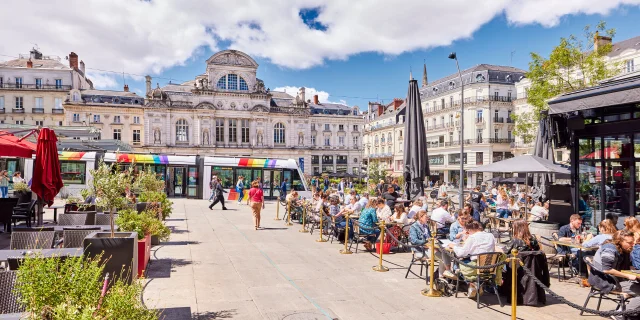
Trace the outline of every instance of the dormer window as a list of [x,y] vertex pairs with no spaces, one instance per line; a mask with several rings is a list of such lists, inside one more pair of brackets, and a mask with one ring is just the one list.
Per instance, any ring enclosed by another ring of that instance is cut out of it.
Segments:
[[216,88],[222,90],[247,91],[249,90],[247,82],[241,77],[236,74],[229,74],[222,77],[217,81]]
[[476,75],[476,82],[483,82],[485,81],[485,77],[481,74],[477,74],[479,75]]
[[449,83],[449,89],[451,90],[455,88],[455,83],[456,82],[452,81],[450,82]]
[[438,88],[436,87],[434,87],[433,90],[434,93],[437,93],[438,92]]
[[506,75],[505,79],[507,83],[508,82],[511,82],[511,75]]

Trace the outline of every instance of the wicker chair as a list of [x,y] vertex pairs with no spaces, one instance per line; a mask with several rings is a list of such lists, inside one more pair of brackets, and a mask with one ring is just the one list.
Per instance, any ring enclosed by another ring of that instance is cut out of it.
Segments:
[[91,227],[93,228],[73,229],[69,230],[65,229],[63,231],[63,242],[64,248],[79,248],[83,247],[84,238],[88,235],[101,229],[98,227]]
[[16,231],[11,234],[10,248],[11,250],[30,249],[48,249],[52,248],[54,240],[55,235],[55,231]]
[[[96,214],[95,219],[95,224],[98,225],[110,225],[110,215],[108,214]],[[117,214],[113,214],[114,223],[118,216]]]
[[23,312],[24,310],[18,302],[18,297],[14,291],[16,280],[16,271],[2,271],[0,274],[0,314],[19,313]]
[[87,215],[85,214],[60,214],[58,217],[58,225],[63,226],[81,225],[85,225],[86,223]]

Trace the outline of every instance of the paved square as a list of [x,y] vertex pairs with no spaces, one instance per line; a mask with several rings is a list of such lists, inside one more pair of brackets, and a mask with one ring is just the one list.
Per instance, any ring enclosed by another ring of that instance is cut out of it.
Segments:
[[[510,305],[500,307],[495,296],[483,295],[481,301],[490,305],[477,310],[475,301],[464,297],[427,298],[419,293],[426,287],[425,281],[411,275],[405,280],[406,267],[410,260],[410,254],[405,253],[386,255],[384,265],[392,269],[385,273],[374,272],[370,268],[378,262],[377,256],[366,252],[344,256],[338,253],[342,247],[337,243],[316,243],[318,234],[299,233],[300,225],[286,227],[282,220],[275,221],[275,202],[268,203],[262,215],[263,230],[254,230],[250,207],[243,205],[229,204],[230,211],[208,210],[206,200],[174,200],[174,213],[166,222],[174,231],[169,241],[154,247],[144,297],[145,304],[151,308],[165,309],[165,319],[372,319],[510,319]],[[518,319],[580,319],[579,312],[547,296],[547,305],[542,307],[518,307]],[[552,289],[575,303],[582,305],[589,289],[571,283],[559,282],[552,278]],[[603,301],[601,310],[610,310],[612,305]],[[593,298],[590,307],[595,308],[597,302]]]

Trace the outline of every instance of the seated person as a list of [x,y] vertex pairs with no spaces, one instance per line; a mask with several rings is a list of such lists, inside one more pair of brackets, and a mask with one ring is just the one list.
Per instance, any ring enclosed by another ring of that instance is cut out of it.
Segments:
[[380,233],[380,229],[377,227],[378,219],[376,213],[377,203],[377,199],[373,198],[368,203],[367,207],[363,209],[360,215],[358,220],[359,224],[359,234],[363,234],[367,235],[364,245],[368,251],[372,250],[372,243],[375,243]]
[[387,188],[387,192],[385,192],[382,196],[385,200],[386,204],[390,209],[395,207],[396,201],[399,197],[399,195],[395,190],[394,186],[390,184]]
[[466,223],[471,217],[466,210],[459,210],[458,217],[454,223],[450,225],[449,236],[449,240],[454,241],[460,242],[465,235],[466,231],[464,227]]
[[481,210],[481,202],[483,198],[483,194],[479,192],[479,188],[475,187],[469,195],[468,195],[466,200],[470,203],[472,209],[473,210],[469,212],[474,219],[475,220],[480,221],[480,212],[484,211],[485,210]]
[[[612,290],[629,294],[633,296],[626,306],[626,310],[631,310],[640,308],[640,285],[638,284],[636,275],[632,274],[623,273],[619,270],[628,270],[629,266],[625,257],[632,251],[634,244],[634,234],[625,230],[620,230],[613,235],[611,240],[607,240],[597,251],[593,259],[594,266],[600,271],[618,279],[618,283],[610,279],[599,277],[592,271],[588,280],[590,285],[603,291],[608,292]],[[626,319],[637,319],[638,317],[631,318],[627,317]],[[622,317],[614,319],[624,319]]]
[[343,208],[340,212],[340,214],[345,215],[349,214],[350,218],[358,218],[359,215],[362,209],[361,205],[360,204],[355,196],[349,198],[350,203],[343,207]]
[[529,216],[528,220],[531,222],[532,221],[541,221],[546,220],[549,214],[548,209],[549,205],[547,201],[543,207],[540,202],[536,202],[536,203],[530,210]]
[[449,231],[447,225],[453,223],[455,220],[454,216],[448,212],[448,203],[445,199],[440,201],[440,206],[432,212],[430,219],[436,222],[438,230],[438,234],[444,235]]
[[596,237],[591,234],[588,235],[585,242],[581,245],[584,247],[599,247],[606,241],[612,239],[612,235],[617,231],[616,227],[613,225],[612,221],[605,219],[599,223],[598,228],[599,233]]
[[[428,221],[429,219],[426,210],[420,210],[415,217],[416,222],[411,225],[409,232],[409,242],[414,246],[419,246],[420,248],[411,248],[417,258],[429,258],[429,251],[421,248],[425,246],[431,235]],[[451,271],[451,260],[446,253],[444,254],[438,250],[435,255],[440,261],[438,268],[439,276],[451,279],[455,279],[455,275]]]
[[379,221],[384,221],[387,223],[391,221],[390,219],[392,215],[391,209],[387,206],[385,201],[383,198],[379,198],[376,202],[377,202],[377,210],[376,214]]
[[302,200],[301,200],[297,191],[293,190],[286,196],[286,200],[290,205],[291,215],[291,219],[293,219],[300,218],[303,210],[302,204]]
[[510,211],[512,216],[514,215],[518,215],[520,210],[520,208],[518,204],[512,196],[509,200],[508,210]]
[[410,224],[407,217],[407,213],[403,204],[396,204],[395,209],[394,207],[394,212],[391,218],[393,222],[395,222],[401,227]]
[[[462,246],[459,246],[454,243],[450,243],[448,247],[453,250],[456,256],[460,258],[464,262],[471,265],[475,265],[478,254],[488,253],[496,251],[496,239],[492,234],[484,231],[484,228],[480,222],[473,220],[466,223],[465,227],[469,235]],[[477,270],[471,268],[460,264],[460,270],[465,279],[469,284],[468,297],[474,298],[477,292],[477,288],[473,282],[476,278]],[[501,273],[502,268],[498,268],[495,280],[497,284],[502,284]]]
[[540,251],[540,246],[535,236],[531,234],[529,229],[528,222],[524,220],[520,219],[512,222],[512,229],[513,231],[512,238],[508,245],[504,248],[504,252],[508,254],[514,249],[518,250],[519,252],[526,251]]
[[412,206],[409,210],[409,214],[408,212],[407,217],[409,219],[413,219],[414,215],[417,214],[418,211],[422,209],[423,204],[421,200],[419,199],[414,201]]
[[358,201],[360,204],[361,208],[365,209],[368,205],[369,199],[369,194],[368,192],[364,192],[361,196]]
[[421,197],[422,205],[421,209],[426,210],[424,211],[428,211],[428,201],[426,197]]
[[348,194],[347,193],[344,197],[344,204],[351,204],[350,200],[353,196],[354,198],[356,197],[356,193],[355,189],[351,189]]

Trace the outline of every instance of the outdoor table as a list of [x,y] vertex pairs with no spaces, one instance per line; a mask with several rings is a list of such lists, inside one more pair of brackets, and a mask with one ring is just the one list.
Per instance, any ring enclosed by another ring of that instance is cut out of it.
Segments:
[[[570,242],[564,241],[557,241],[555,240],[551,242],[555,245],[568,247],[572,248],[576,248],[578,251],[578,257],[576,258],[580,258],[581,254],[579,254],[583,251],[593,251],[598,249],[598,247],[583,247],[581,244],[577,243]],[[581,275],[581,270],[582,262],[578,260],[578,276],[580,279]],[[582,281],[578,281],[581,287],[582,287]]]
[[83,252],[83,248],[56,248],[54,249],[34,249],[28,250],[24,249],[8,250],[0,250],[0,261],[8,261],[9,258],[18,258],[26,256],[27,252],[31,252],[36,256],[47,258],[58,256],[62,256],[73,257],[82,256]]
[[53,217],[53,221],[57,223],[57,209],[64,209],[65,206],[63,205],[57,205],[55,206],[51,206],[47,208],[49,209],[53,209],[54,212]]
[[640,277],[640,270],[621,270],[619,271],[626,274],[630,274],[635,275],[639,277]]
[[[77,230],[83,229],[94,228],[98,227],[101,229],[95,231],[98,232],[110,231],[111,229],[110,225],[74,225],[62,226],[56,225],[54,226],[46,225],[42,227],[45,228],[53,228],[55,232],[60,233],[66,228],[69,229],[79,229]],[[21,231],[22,227],[16,227],[12,230],[15,231]],[[117,226],[114,225],[114,228],[117,229]],[[28,229],[32,231],[33,228]]]

